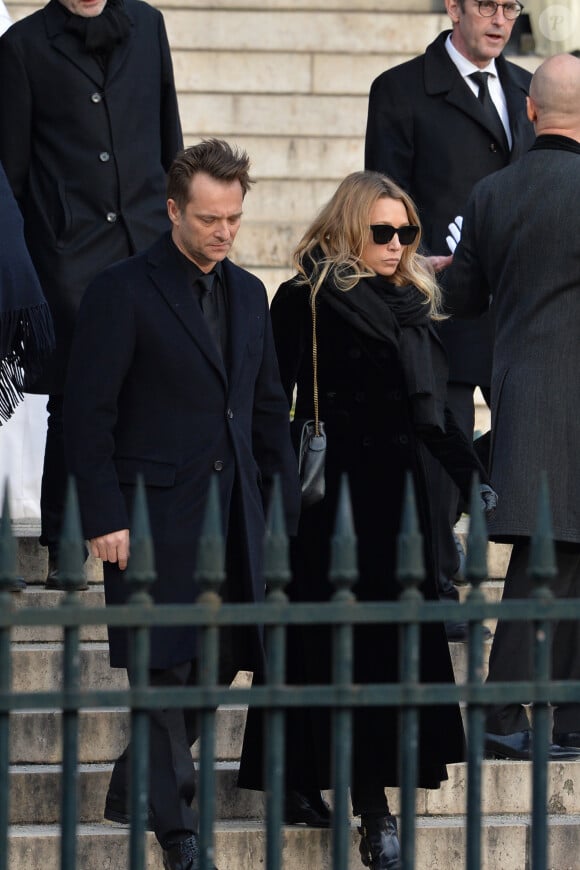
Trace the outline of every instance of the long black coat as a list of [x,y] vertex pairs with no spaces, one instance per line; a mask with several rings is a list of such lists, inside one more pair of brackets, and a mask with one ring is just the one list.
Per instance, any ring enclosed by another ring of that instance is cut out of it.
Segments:
[[[296,525],[299,506],[296,461],[290,440],[287,402],[280,383],[265,289],[258,279],[227,260],[222,264],[229,297],[229,335],[231,364],[227,373],[169,237],[163,237],[146,252],[107,269],[89,286],[80,308],[65,396],[65,438],[71,473],[76,477],[85,536],[89,538],[129,527],[136,475],[143,474],[147,492],[158,577],[152,591],[155,601],[169,603],[194,602],[199,591],[193,579],[197,547],[210,479],[215,474],[219,483],[225,530],[230,532],[228,595],[246,600],[263,598],[262,561],[265,501],[275,472],[281,473],[290,531]],[[196,657],[196,629],[153,629],[151,645],[151,667],[164,668]],[[105,591],[107,604],[125,601],[128,589],[117,566],[105,562]],[[125,631],[110,629],[111,665],[126,667]],[[251,669],[253,662],[240,661],[238,667]]]
[[[422,591],[427,599],[438,599],[435,585],[422,444],[414,426],[398,348],[389,342],[369,338],[327,304],[324,287],[317,296],[318,378],[320,413],[328,435],[325,500],[303,511],[296,540],[292,543],[292,581],[288,590],[292,600],[326,601],[334,591],[329,579],[330,547],[341,475],[348,474],[358,549],[359,579],[353,590],[359,600],[395,600],[401,592],[395,576],[396,540],[399,531],[406,472],[412,473],[417,498],[427,571]],[[281,286],[270,307],[282,380],[289,400],[296,384],[296,426],[313,415],[312,330],[308,288],[289,281]],[[312,786],[313,775],[319,788],[330,788],[330,724],[325,711],[306,711],[289,716],[289,752],[287,777],[291,787]],[[380,770],[384,786],[397,784],[397,711],[383,708],[355,714],[354,771]],[[444,764],[461,760],[464,740],[458,707],[431,708],[424,714],[420,745],[420,785],[436,788],[447,776]],[[398,678],[398,632],[372,625],[355,632],[354,680],[362,682],[396,682]],[[303,630],[291,642],[289,654],[289,681],[328,683],[331,674],[330,634],[319,626]],[[423,436],[465,493],[474,467],[480,470],[466,439],[448,415],[447,434],[435,431]],[[422,630],[421,676],[424,681],[454,682],[444,625],[436,624]],[[260,787],[259,765],[252,756],[252,719],[246,737],[239,784],[245,787]]]
[[[489,294],[493,292],[491,311],[495,329],[494,361],[492,387],[492,435],[491,472],[499,497],[498,509],[490,525],[490,535],[500,539],[532,535],[535,529],[537,494],[541,470],[547,471],[555,539],[580,544],[580,381],[579,377],[580,269],[580,220],[578,216],[576,180],[580,178],[580,143],[545,135],[538,140],[548,147],[532,150],[516,164],[476,185],[465,214],[464,233],[451,268],[446,272],[448,302],[456,314],[474,316],[488,307]],[[562,142],[573,150],[561,150]]]
[[0,157],[23,214],[27,244],[53,315],[58,348],[40,381],[33,386],[36,392],[62,393],[74,322],[82,294],[96,274],[112,263],[148,246],[169,226],[165,204],[165,174],[182,143],[171,60],[163,19],[158,11],[140,0],[125,0],[125,9],[132,25],[128,39],[112,51],[106,75],[95,59],[84,51],[78,38],[65,30],[67,15],[59,0],[51,0],[45,8],[16,23],[0,38]]
[[[418,207],[423,229],[425,246],[434,254],[444,254],[448,251],[445,241],[448,225],[456,215],[463,215],[469,194],[477,181],[513,162],[529,149],[534,139],[534,130],[526,116],[525,100],[532,74],[499,56],[495,65],[506,97],[513,143],[511,151],[493,135],[479,102],[463,80],[445,49],[446,31],[438,36],[422,56],[386,71],[373,82],[370,92],[365,148],[365,167],[388,174],[412,196]],[[446,322],[437,327],[448,355],[450,381],[489,386],[491,369],[491,335],[487,317],[468,323]]]

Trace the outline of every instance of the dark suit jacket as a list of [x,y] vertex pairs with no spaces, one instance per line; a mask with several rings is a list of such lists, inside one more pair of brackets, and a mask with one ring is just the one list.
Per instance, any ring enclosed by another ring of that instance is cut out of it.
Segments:
[[125,0],[125,8],[132,24],[128,39],[112,51],[106,76],[96,60],[84,51],[76,36],[66,31],[67,13],[58,0],[51,0],[45,8],[16,23],[0,38],[0,157],[23,214],[27,244],[53,314],[58,348],[44,377],[35,387],[37,392],[62,392],[66,365],[78,304],[90,280],[106,266],[150,245],[169,226],[165,204],[165,174],[182,143],[171,60],[163,19],[158,11],[140,0]]
[[570,180],[580,178],[580,143],[575,152],[558,148],[559,137],[540,137],[550,148],[530,151],[515,164],[478,183],[466,208],[463,237],[446,277],[448,302],[455,314],[475,316],[488,306],[489,293],[493,292],[492,312],[495,334],[492,392],[491,475],[499,495],[498,509],[489,526],[492,537],[530,536],[535,531],[537,494],[541,470],[547,471],[555,539],[580,543],[580,377],[579,325],[580,321],[580,221],[577,204],[577,185]]
[[[231,598],[263,598],[262,558],[265,500],[275,472],[281,475],[290,532],[298,524],[299,496],[296,462],[290,440],[288,406],[280,383],[265,289],[258,279],[227,260],[222,264],[229,298],[230,369],[227,373],[183,268],[168,238],[164,236],[144,253],[107,269],[89,286],[80,308],[65,396],[65,439],[70,472],[76,477],[84,531],[88,538],[129,527],[136,475],[142,474],[146,485],[158,576],[152,592],[157,602],[193,602],[199,591],[194,580],[196,552],[210,479],[215,475],[219,483],[225,530],[230,531],[228,593]],[[164,667],[196,657],[196,631],[188,627],[153,630],[151,667]],[[105,591],[108,604],[125,600],[127,591],[121,571],[105,562]],[[110,630],[111,665],[126,666],[124,633]]]
[[[427,49],[424,55],[384,72],[373,82],[370,93],[365,151],[365,167],[388,174],[409,192],[418,207],[424,233],[424,243],[432,254],[449,253],[445,241],[448,225],[456,215],[462,215],[470,192],[477,181],[520,157],[533,144],[534,131],[525,114],[525,101],[531,74],[499,57],[496,64],[508,106],[513,143],[511,153],[491,132],[479,102],[462,79],[444,47],[448,32],[443,32]],[[489,386],[491,340],[487,323],[468,324],[444,323],[438,329],[449,356],[450,380]]]

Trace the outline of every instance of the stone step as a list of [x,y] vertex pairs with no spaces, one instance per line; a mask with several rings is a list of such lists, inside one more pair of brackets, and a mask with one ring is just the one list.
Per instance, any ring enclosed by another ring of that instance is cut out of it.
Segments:
[[[531,865],[531,819],[526,816],[498,816],[484,818],[482,826],[482,870],[527,870]],[[458,816],[442,820],[429,817],[417,818],[416,853],[416,867],[422,870],[441,870],[457,866],[465,860],[465,816]],[[223,870],[252,870],[265,865],[265,832],[263,822],[222,822],[215,826],[215,863]],[[77,841],[77,867],[82,868],[107,868],[118,870],[128,866],[129,830],[102,824],[79,825]],[[55,870],[59,865],[59,846],[60,830],[58,826],[15,826],[10,829],[10,846],[9,865],[12,870]],[[331,870],[331,832],[292,826],[283,829],[283,850],[284,870],[303,870],[307,868]],[[548,866],[554,870],[575,870],[578,866],[578,855],[580,844],[580,817],[576,815],[557,815],[548,818],[549,846]],[[148,849],[146,870],[157,870],[161,865],[161,854],[153,834],[147,834]],[[360,839],[354,823],[351,828],[350,867],[360,867],[358,847]]]
[[[10,720],[10,759],[12,764],[49,764],[60,763],[62,755],[61,711],[35,709],[12,712]],[[101,763],[113,761],[123,750],[129,738],[130,724],[128,711],[124,708],[97,708],[82,710],[79,715],[79,741],[78,758],[81,763]],[[220,761],[238,759],[240,755],[246,716],[246,707],[231,705],[218,708],[215,732],[216,745],[215,754]],[[193,756],[198,757],[198,743],[193,746]]]
[[[21,765],[10,768],[10,811],[12,824],[56,824],[60,818],[61,765]],[[532,767],[530,763],[513,761],[485,761],[482,772],[482,815],[517,815],[531,812],[532,798]],[[237,788],[238,761],[215,763],[216,791],[216,814],[219,819],[262,819],[265,813],[262,792]],[[417,816],[444,818],[460,815],[466,811],[467,789],[467,768],[465,764],[448,765],[449,780],[437,790],[418,789],[416,797]],[[580,761],[548,763],[547,812],[551,815],[580,815]],[[79,764],[79,822],[99,822],[103,820],[103,810],[112,764]],[[398,789],[387,789],[390,807],[397,815],[400,810]],[[328,796],[332,804],[332,792]]]

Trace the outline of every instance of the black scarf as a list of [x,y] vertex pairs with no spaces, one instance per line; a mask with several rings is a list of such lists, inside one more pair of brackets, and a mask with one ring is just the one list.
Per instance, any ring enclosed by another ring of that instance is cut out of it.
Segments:
[[324,282],[321,292],[326,302],[359,332],[373,339],[390,343],[398,351],[411,405],[415,425],[435,426],[445,432],[444,412],[447,376],[447,362],[444,350],[433,328],[423,296],[414,286],[396,286],[380,275],[361,279],[351,291],[343,291],[338,288],[331,272]]
[[9,419],[22,396],[22,390],[39,377],[45,358],[54,346],[54,336],[51,315],[24,241],[23,220],[3,169],[0,163],[0,421]]
[[100,15],[93,17],[85,17],[73,14],[69,14],[66,26],[66,30],[76,35],[83,45],[87,53],[94,55],[101,60],[106,59],[111,53],[116,45],[122,43],[129,35],[131,23],[124,9],[123,0],[107,0],[106,5]]

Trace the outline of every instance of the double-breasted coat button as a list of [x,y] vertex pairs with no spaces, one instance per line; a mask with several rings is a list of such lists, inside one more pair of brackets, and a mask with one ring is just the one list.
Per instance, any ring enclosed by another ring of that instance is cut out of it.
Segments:
[[233,419],[234,415],[233,411],[229,408],[228,407],[226,414],[226,415],[229,420]]
[[489,148],[490,151],[493,152],[497,152],[498,149],[496,144],[495,142],[491,142]]
[[372,446],[372,437],[368,435],[362,437],[362,446],[364,447],[368,447]]
[[400,444],[404,445],[408,444],[409,440],[409,438],[406,434],[402,433],[404,434],[400,434],[398,439]]
[[118,217],[116,213],[114,212],[108,212],[106,215],[106,221],[112,224],[116,222]]
[[224,466],[224,462],[221,460],[218,460],[214,461],[213,466],[214,470],[218,472],[222,470]]
[[99,160],[104,163],[109,161],[110,160],[110,156],[109,152],[105,151],[104,151],[99,154]]
[[91,94],[90,98],[93,103],[96,104],[100,103],[102,101],[102,97],[100,93],[96,92],[95,92]]

